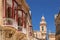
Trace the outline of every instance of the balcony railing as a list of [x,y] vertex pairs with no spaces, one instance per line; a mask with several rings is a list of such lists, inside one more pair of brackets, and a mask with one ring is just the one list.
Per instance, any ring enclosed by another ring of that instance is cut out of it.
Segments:
[[10,18],[4,18],[3,21],[3,26],[10,26],[15,28],[18,29],[18,27],[17,23],[14,19]]

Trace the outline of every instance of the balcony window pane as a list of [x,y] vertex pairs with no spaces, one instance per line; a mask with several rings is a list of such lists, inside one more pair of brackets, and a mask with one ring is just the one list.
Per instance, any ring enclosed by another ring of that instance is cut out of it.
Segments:
[[22,11],[18,11],[18,16],[21,17],[22,17]]
[[18,3],[14,2],[14,8],[17,8],[17,4]]
[[11,7],[7,7],[6,17],[9,18],[11,18],[12,14],[12,10]]
[[12,7],[12,0],[7,0],[7,4],[11,6],[9,7]]
[[18,25],[21,26],[22,26],[22,11],[18,11]]
[[11,18],[12,14],[12,0],[7,0],[6,3],[7,1],[6,6],[6,16],[7,18]]

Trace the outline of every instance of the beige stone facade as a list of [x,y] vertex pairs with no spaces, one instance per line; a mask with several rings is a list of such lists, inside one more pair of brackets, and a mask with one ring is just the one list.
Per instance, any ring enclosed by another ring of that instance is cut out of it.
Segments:
[[56,14],[55,20],[56,30],[56,40],[60,40],[60,10],[57,16]]
[[34,36],[36,40],[46,40],[46,35],[47,31],[45,18],[46,17],[42,16],[40,24],[40,31],[34,31]]
[[0,28],[0,40],[27,40],[27,39],[26,35],[16,30],[16,29],[9,26],[8,27],[6,26],[4,27],[0,26],[1,30]]
[[49,33],[49,37],[48,35],[49,39],[50,40],[55,40],[55,33]]
[[[31,14],[30,9],[26,2],[26,0],[0,0],[0,40],[30,40],[32,37],[32,25],[31,22],[32,24],[31,19]],[[29,39],[29,37],[30,37],[30,38]]]
[[45,18],[46,17],[42,16],[40,24],[40,31],[34,31],[34,40],[55,40],[55,33],[47,33],[47,25],[45,19]]

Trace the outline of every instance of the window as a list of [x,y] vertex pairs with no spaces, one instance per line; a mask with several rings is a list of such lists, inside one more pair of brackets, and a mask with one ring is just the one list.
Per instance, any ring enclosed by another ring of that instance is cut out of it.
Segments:
[[7,18],[11,18],[11,14],[12,12],[11,7],[8,7],[7,10],[6,16]]
[[[18,14],[17,6],[19,5],[15,2],[15,0],[4,0],[4,3],[3,4],[4,4],[4,15],[3,16],[4,18],[8,18],[6,20],[4,20],[4,23],[3,23],[4,25],[11,25],[12,22],[11,22],[11,20],[10,20],[12,17],[14,20],[17,19],[17,16],[16,16]],[[15,17],[16,17],[16,18]],[[9,19],[10,18],[10,19]],[[7,20],[8,19],[8,20]]]
[[19,10],[18,13],[18,26],[22,26],[22,11]]
[[44,31],[44,26],[42,26],[42,31]]
[[23,18],[24,28],[26,28],[26,15],[27,14],[23,13]]
[[5,14],[4,12],[4,17],[10,18],[14,18],[17,10],[16,11],[18,4],[13,0],[4,0],[4,10]]
[[14,17],[13,15],[14,19],[18,20],[17,19],[18,11],[17,9],[17,5],[18,6],[16,2],[14,2]]
[[6,0],[7,4],[11,6],[9,7],[12,7],[12,0]]
[[23,24],[26,29],[26,16],[24,12],[24,11],[19,10],[18,13],[18,26],[23,26]]
[[12,14],[12,0],[6,0],[6,16],[7,18],[11,18]]

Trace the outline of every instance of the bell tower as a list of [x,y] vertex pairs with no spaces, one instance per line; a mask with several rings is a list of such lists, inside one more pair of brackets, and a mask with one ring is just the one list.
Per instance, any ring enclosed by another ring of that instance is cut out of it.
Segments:
[[41,35],[43,40],[46,40],[46,35],[47,31],[46,24],[45,18],[46,17],[42,16],[40,24],[40,29]]
[[40,24],[40,32],[46,32],[47,31],[46,28],[46,23],[45,18],[46,17],[42,16]]

